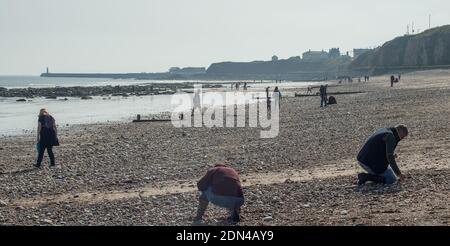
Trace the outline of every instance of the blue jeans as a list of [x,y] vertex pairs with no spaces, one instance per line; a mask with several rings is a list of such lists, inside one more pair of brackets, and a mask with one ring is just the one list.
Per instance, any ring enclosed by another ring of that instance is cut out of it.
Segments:
[[202,191],[201,194],[201,199],[206,200],[220,207],[227,208],[231,210],[238,208],[240,208],[244,203],[244,197],[223,196],[214,194],[211,187],[209,187],[206,191]]
[[370,174],[375,175],[383,176],[385,178],[386,184],[393,184],[397,181],[397,177],[395,173],[390,166],[382,173],[380,174],[374,172],[368,167],[362,163],[359,162],[359,165],[366,171]]

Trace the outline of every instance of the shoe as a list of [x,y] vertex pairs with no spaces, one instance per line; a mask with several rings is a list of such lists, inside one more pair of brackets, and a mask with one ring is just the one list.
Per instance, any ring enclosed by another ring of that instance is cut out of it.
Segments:
[[202,218],[195,217],[192,221],[192,225],[201,225],[203,221]]
[[236,211],[234,211],[231,217],[231,221],[235,223],[240,222],[240,216],[238,212]]
[[358,185],[360,186],[364,184],[369,181],[371,181],[375,183],[379,183],[384,184],[386,183],[386,181],[385,177],[378,175],[369,174],[365,173],[362,173],[358,174]]
[[358,186],[364,185],[368,180],[368,174],[364,173],[359,173],[358,176]]
[[36,164],[32,165],[36,168],[41,168],[41,165]]
[[378,175],[376,175],[368,174],[368,181],[371,181],[378,184],[386,184],[386,178],[382,176]]

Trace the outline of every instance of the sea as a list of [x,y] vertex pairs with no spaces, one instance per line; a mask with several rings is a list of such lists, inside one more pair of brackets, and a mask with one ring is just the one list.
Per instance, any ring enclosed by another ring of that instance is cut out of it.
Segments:
[[[40,109],[45,108],[56,120],[59,127],[67,127],[72,125],[130,121],[140,114],[144,117],[148,115],[169,114],[174,111],[180,111],[189,110],[188,106],[172,104],[173,95],[148,95],[150,96],[106,97],[95,96],[92,100],[82,100],[78,98],[67,98],[68,100],[61,98],[53,99],[37,98],[29,99],[25,102],[17,102],[17,98],[0,97],[0,137],[35,134],[37,127],[37,116]],[[195,81],[137,80],[129,79],[125,80],[94,78],[64,78],[29,76],[0,76],[0,87],[9,88],[45,88],[52,87],[91,86],[155,84],[160,83],[182,83],[186,82],[223,84],[224,88],[230,91],[224,93],[234,93],[229,83],[237,81]],[[315,85],[319,82],[290,82],[276,83],[269,81],[248,81],[249,91],[253,91],[252,97],[265,96],[264,88],[278,86],[283,94],[283,89],[292,88],[304,88],[311,85]],[[217,93],[204,90],[202,95]],[[207,106],[222,106],[216,104]],[[191,98],[194,94],[188,94]],[[222,102],[223,106],[228,102]]]

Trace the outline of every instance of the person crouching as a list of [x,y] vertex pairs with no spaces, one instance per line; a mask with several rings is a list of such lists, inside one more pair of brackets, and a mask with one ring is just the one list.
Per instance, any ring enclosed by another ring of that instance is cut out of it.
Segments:
[[357,157],[359,164],[368,173],[362,173],[358,174],[358,185],[362,185],[369,181],[376,182],[374,183],[393,184],[398,180],[401,181],[405,179],[405,177],[401,172],[396,162],[396,157],[395,150],[399,142],[408,136],[408,128],[403,125],[397,125],[396,127],[390,128],[382,128],[378,130],[370,137],[362,148]]
[[245,199],[244,198],[242,187],[238,173],[234,169],[223,164],[218,164],[208,170],[206,174],[197,184],[197,186],[201,194],[199,198],[199,204],[197,214],[193,222],[197,222],[201,221],[209,203],[210,202],[220,207],[227,208],[231,214],[230,220],[234,222],[240,222],[240,215],[241,207],[244,203]]

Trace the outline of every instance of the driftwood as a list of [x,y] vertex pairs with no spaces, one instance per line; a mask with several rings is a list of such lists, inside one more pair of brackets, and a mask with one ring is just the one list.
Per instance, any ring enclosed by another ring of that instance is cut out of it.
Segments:
[[142,119],[140,114],[138,114],[136,119],[132,121],[133,123],[146,122],[168,122],[172,120],[170,119],[153,119],[155,118],[149,119]]
[[[367,93],[363,91],[355,92],[339,92],[327,93],[327,95],[345,95],[354,94],[358,94]],[[317,93],[315,94],[303,94],[295,93],[295,97],[312,97],[319,96],[321,95]]]
[[148,119],[144,120],[142,119],[140,120],[135,120],[131,121],[134,123],[147,122],[169,122],[173,120],[169,119]]

